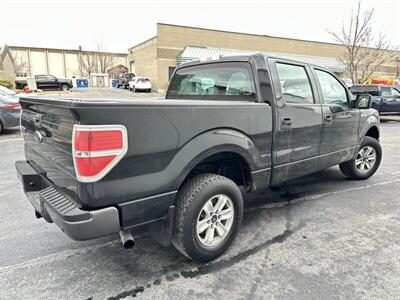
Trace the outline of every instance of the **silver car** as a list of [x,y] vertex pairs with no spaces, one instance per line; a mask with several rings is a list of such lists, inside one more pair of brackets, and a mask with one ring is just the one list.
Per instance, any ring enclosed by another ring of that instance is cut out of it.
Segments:
[[13,91],[2,86],[0,86],[0,133],[2,133],[4,129],[7,129],[13,127],[19,126],[20,113],[21,107],[19,103],[19,95]]

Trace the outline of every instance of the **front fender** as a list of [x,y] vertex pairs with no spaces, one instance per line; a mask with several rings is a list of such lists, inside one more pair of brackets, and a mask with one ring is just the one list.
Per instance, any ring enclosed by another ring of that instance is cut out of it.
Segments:
[[373,109],[370,109],[365,111],[361,111],[360,116],[360,122],[359,139],[359,143],[361,143],[363,139],[369,130],[374,127],[378,130],[378,134],[380,131],[380,127],[379,114],[377,110]]

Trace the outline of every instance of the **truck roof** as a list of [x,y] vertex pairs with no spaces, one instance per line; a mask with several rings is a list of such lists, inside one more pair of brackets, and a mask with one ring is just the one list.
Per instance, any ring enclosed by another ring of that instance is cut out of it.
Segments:
[[231,55],[221,56],[217,59],[212,59],[212,58],[204,60],[199,59],[181,64],[177,66],[177,69],[185,67],[205,64],[223,62],[241,62],[241,61],[245,62],[250,61],[252,57],[258,56],[262,56],[266,60],[269,58],[277,59],[290,62],[297,63],[307,64],[308,65],[313,66],[327,70],[325,69],[327,68],[317,65],[316,65],[302,61],[284,58],[277,56],[270,55],[266,55],[262,53],[255,53],[253,54],[249,54]]

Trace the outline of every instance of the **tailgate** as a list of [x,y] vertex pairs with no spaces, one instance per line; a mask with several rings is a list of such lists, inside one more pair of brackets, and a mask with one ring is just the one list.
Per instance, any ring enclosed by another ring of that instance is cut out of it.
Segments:
[[72,148],[71,148],[74,119],[69,107],[71,101],[51,100],[46,100],[38,98],[21,98],[21,129],[24,141],[25,153],[26,159],[32,166],[37,171],[44,175],[55,185],[61,190],[75,199],[77,199],[77,180],[75,174],[72,156]]

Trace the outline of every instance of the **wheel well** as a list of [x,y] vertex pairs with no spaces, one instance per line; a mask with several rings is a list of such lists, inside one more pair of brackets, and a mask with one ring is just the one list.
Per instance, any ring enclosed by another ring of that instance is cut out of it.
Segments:
[[226,177],[230,179],[235,182],[239,186],[243,186],[246,190],[251,187],[251,171],[249,166],[246,160],[240,155],[236,153],[232,152],[220,152],[212,155],[203,160],[194,167],[186,177],[182,185],[189,179],[197,175],[205,173],[209,173],[218,174]]
[[367,131],[366,136],[368,136],[376,139],[377,141],[379,138],[379,132],[377,128],[377,127],[374,126],[372,127]]

